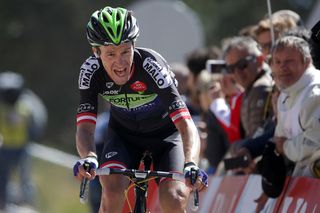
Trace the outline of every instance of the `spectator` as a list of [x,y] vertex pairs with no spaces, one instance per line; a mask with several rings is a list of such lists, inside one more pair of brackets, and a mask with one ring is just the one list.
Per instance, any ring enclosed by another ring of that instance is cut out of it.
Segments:
[[255,30],[257,26],[258,25],[248,25],[239,30],[238,35],[241,36],[246,36],[254,38],[255,36]]
[[[272,50],[272,61],[271,65],[276,85],[280,90],[280,94],[277,103],[277,124],[275,134],[273,140],[278,157],[270,155],[265,157],[275,159],[280,158],[282,154],[289,159],[296,163],[293,171],[292,176],[304,176],[320,178],[319,152],[320,144],[319,138],[320,98],[320,78],[319,73],[312,64],[312,58],[308,43],[301,38],[293,36],[285,36],[278,40]],[[263,192],[257,200],[257,213],[262,209],[267,201],[268,197],[276,197],[280,195],[283,188],[285,169],[281,164],[281,160],[276,163],[271,163],[264,160],[259,167],[262,172],[262,180]],[[269,143],[266,149],[270,148],[272,144]]]
[[243,88],[237,83],[235,81],[233,74],[224,73],[221,78],[220,82],[220,86],[211,91],[211,95],[213,96],[213,100],[210,105],[210,109],[212,112],[214,114],[225,131],[227,135],[229,143],[231,144],[238,140],[242,139],[242,134],[240,122],[240,112],[241,104],[243,93]]
[[298,27],[303,27],[304,25],[303,21],[300,16],[299,14],[294,11],[286,9],[282,10],[279,10],[275,12],[272,14],[272,18],[275,18],[280,17],[288,19],[292,19]]
[[204,151],[204,155],[208,160],[211,168],[209,170],[210,173],[215,173],[216,168],[228,149],[229,145],[228,139],[226,134],[224,130],[216,117],[209,108],[213,100],[211,93],[212,90],[219,90],[221,94],[221,92],[219,80],[221,79],[221,74],[212,74],[206,70],[203,70],[199,75],[197,81],[197,89],[199,96],[200,103],[201,109],[203,113],[203,120],[206,124],[207,128],[206,149]]
[[[271,116],[273,117],[269,117],[264,126],[264,134],[256,138],[252,139],[243,140],[239,146],[241,147],[237,153],[237,155],[243,155],[243,154],[247,155],[249,159],[254,159],[257,157],[261,156],[270,139],[273,137],[275,128],[276,120],[276,116]],[[311,37],[311,33],[303,27],[295,27],[284,32],[284,36],[294,36],[302,38],[309,43],[311,49],[312,55],[313,60],[317,61],[317,56],[316,52],[317,46],[310,38]],[[286,158],[285,158],[285,165],[287,169],[287,174],[292,174],[292,168],[294,167],[294,163]],[[272,95],[272,99],[277,100],[279,94],[279,90],[275,87]],[[276,112],[276,107],[272,107],[273,111]],[[298,20],[296,16],[295,18],[296,22]],[[286,12],[287,11],[283,11],[285,16]],[[317,62],[313,64],[317,66]],[[274,103],[274,101],[271,102]]]
[[25,87],[24,80],[20,74],[9,71],[0,73],[0,156],[0,161],[4,162],[0,168],[0,210],[5,210],[8,199],[8,189],[7,189],[11,174],[15,168],[19,168],[21,192],[17,194],[22,196],[20,202],[29,204],[33,204],[34,192],[30,174],[31,167],[27,151],[28,142],[31,140],[37,140],[42,136],[46,121],[46,111],[40,99],[32,92]]
[[284,16],[276,15],[278,16],[273,16],[272,20],[272,24],[269,19],[270,18],[266,18],[262,20],[258,23],[256,28],[254,32],[256,41],[258,42],[262,49],[262,53],[266,58],[270,54],[270,50],[272,46],[272,42],[271,27],[273,27],[274,37],[275,40],[279,37],[286,31],[295,27],[297,27],[295,20],[289,16]]
[[[31,112],[31,125],[29,135],[29,142],[39,142],[43,139],[47,125],[47,118],[48,120],[47,110],[44,104],[40,98],[34,92],[27,88],[25,88],[20,98],[21,105],[25,105]],[[18,172],[21,176],[20,181],[21,193],[19,197],[21,203],[25,203],[27,204],[34,205],[34,198],[36,194],[35,190],[36,190],[32,180],[31,174],[32,172],[31,157],[28,151],[27,151],[31,143],[26,143],[26,150],[23,154],[21,161],[18,167]]]
[[211,166],[210,167],[210,163],[208,160],[206,154],[205,156],[205,152],[207,149],[207,126],[205,122],[201,121],[200,121],[196,123],[197,128],[199,133],[201,146],[200,149],[199,164],[199,168],[203,169],[204,170],[208,173],[212,173],[214,172]]
[[196,49],[190,52],[186,57],[186,64],[190,71],[189,77],[188,80],[188,87],[190,100],[192,107],[198,111],[198,114],[201,114],[200,104],[199,101],[198,96],[195,85],[196,85],[197,79],[200,72],[206,68],[206,63],[208,59],[216,59],[220,58],[221,54],[220,49],[214,46],[213,47],[207,48],[202,48]]
[[264,124],[264,116],[266,105],[268,105],[267,98],[272,91],[273,81],[270,74],[270,67],[265,63],[264,58],[256,42],[251,37],[239,37],[235,37],[229,40],[226,47],[224,47],[224,59],[225,59],[228,72],[234,74],[235,79],[244,89],[243,99],[241,105],[241,112],[240,116],[241,120],[241,124],[244,130],[244,136],[247,138],[251,138],[258,135],[256,131]]
[[278,152],[283,154],[296,163],[293,176],[306,176],[319,178],[318,173],[320,169],[315,163],[320,157],[318,153],[320,146],[320,135],[319,130],[320,110],[319,106],[320,102],[320,78],[319,73],[312,64],[312,59],[309,47],[307,42],[300,38],[292,36],[286,36],[278,40],[272,52],[272,68],[276,84],[281,92],[277,103],[278,119],[274,140]]
[[[239,142],[239,150],[236,155],[241,155],[246,154],[249,158],[253,160],[258,157],[261,156],[264,150],[266,143],[273,137],[276,123],[276,116],[274,116],[275,112],[276,112],[274,107],[273,107],[273,103],[278,100],[277,99],[279,94],[278,89],[274,88],[270,98],[269,96],[268,99],[268,103],[269,101],[272,106],[272,112],[269,113],[273,116],[270,116],[266,115],[265,123],[263,125],[261,129],[262,133],[261,135],[257,135],[257,137],[245,139]],[[269,106],[268,110],[271,111],[271,109]]]

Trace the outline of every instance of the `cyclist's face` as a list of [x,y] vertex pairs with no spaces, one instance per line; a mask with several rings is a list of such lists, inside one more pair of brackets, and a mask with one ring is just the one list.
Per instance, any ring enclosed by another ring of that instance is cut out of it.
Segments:
[[125,84],[130,78],[132,71],[131,73],[132,62],[133,64],[134,47],[132,42],[126,42],[128,43],[124,43],[117,46],[113,45],[103,46],[99,47],[101,52],[100,57],[102,61],[102,63],[106,71],[111,78],[116,84],[121,85]]

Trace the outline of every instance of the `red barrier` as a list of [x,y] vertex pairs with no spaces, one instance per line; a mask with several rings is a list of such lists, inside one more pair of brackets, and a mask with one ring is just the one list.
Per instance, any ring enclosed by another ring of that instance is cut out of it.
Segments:
[[210,209],[210,212],[216,213],[217,212],[234,212],[238,201],[240,198],[243,189],[247,181],[248,177],[249,176],[226,176],[222,180],[218,189],[214,197],[213,202]]
[[320,212],[320,180],[318,179],[303,177],[292,177],[285,192],[278,212],[302,212],[300,213],[308,212],[313,213]]
[[[240,213],[253,212],[256,207],[254,200],[258,198],[262,191],[261,184],[261,177],[258,175],[252,175],[248,176],[227,176],[221,177],[209,176],[209,188],[205,191],[200,193],[200,207],[197,213],[231,213],[235,212]],[[263,211],[261,212],[270,213],[294,213],[298,212],[305,213],[316,213],[320,212],[320,180],[311,178],[301,177],[288,177],[283,192],[278,199],[269,199]],[[151,213],[161,213],[158,197],[158,187],[153,179],[150,183],[148,193],[148,208]],[[134,205],[134,200],[133,191],[131,188],[129,195],[132,207]],[[128,213],[129,209],[126,204],[122,213]],[[192,212],[190,206],[187,212]],[[191,198],[189,202],[193,202]]]

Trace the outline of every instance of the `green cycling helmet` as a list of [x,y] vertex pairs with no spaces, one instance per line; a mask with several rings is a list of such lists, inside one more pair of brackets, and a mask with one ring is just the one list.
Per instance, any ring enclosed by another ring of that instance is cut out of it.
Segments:
[[93,46],[98,46],[114,44],[112,45],[118,45],[125,42],[134,41],[138,37],[139,33],[139,29],[136,18],[127,10],[123,8],[118,7],[114,8],[108,6],[104,8],[93,13],[87,25],[87,38],[89,42]]

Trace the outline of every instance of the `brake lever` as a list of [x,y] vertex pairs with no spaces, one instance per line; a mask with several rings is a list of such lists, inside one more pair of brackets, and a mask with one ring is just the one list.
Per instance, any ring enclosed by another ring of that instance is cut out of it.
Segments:
[[[195,211],[198,209],[199,205],[199,194],[198,189],[194,189],[193,192],[193,199],[194,197],[193,201],[192,210]],[[198,174],[198,170],[197,170],[193,168],[192,167],[190,171],[191,173],[190,180],[192,185],[195,185],[197,180]]]
[[[87,178],[83,178],[83,179],[80,186],[80,191],[79,198],[80,196],[80,201],[82,204],[86,204],[88,200],[89,186],[89,182],[90,182]],[[90,169],[89,166],[90,166],[89,163],[85,162],[83,165],[84,168],[88,173]]]

